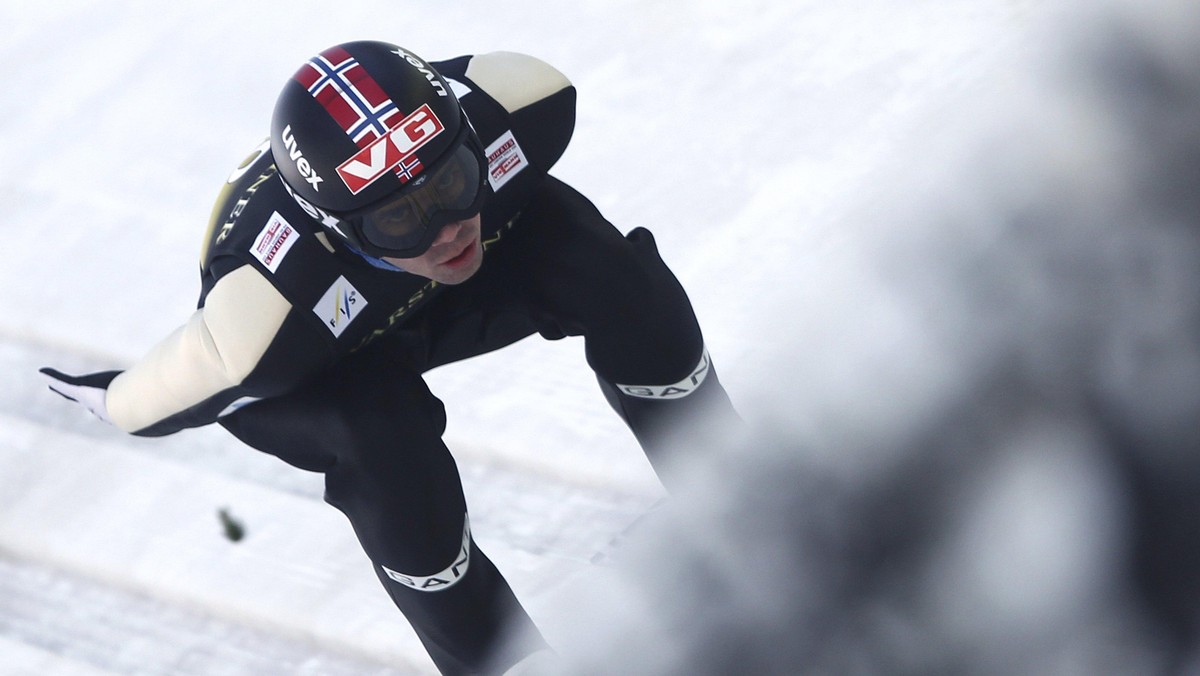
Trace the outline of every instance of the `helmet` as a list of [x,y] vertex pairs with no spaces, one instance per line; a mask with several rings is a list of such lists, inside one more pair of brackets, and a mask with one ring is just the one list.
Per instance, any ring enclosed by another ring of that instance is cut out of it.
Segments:
[[356,41],[330,47],[305,63],[289,80],[276,102],[271,123],[271,149],[285,187],[305,210],[356,249],[371,256],[415,257],[426,251],[443,225],[478,214],[489,190],[482,147],[449,84],[427,62],[397,45],[374,41]]

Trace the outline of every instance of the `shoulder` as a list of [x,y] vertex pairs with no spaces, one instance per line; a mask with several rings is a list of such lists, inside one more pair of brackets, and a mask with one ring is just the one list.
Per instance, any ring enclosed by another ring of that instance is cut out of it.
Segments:
[[[501,171],[504,176],[511,176],[528,162],[542,173],[549,171],[565,152],[574,131],[576,106],[576,89],[567,76],[541,59],[522,53],[498,51],[461,57],[433,64],[440,73],[448,79],[484,146],[495,171]],[[498,189],[497,181],[493,179],[493,189]]]
[[515,52],[498,51],[473,56],[467,61],[464,75],[511,113],[525,108],[573,88],[571,81],[556,68],[536,57]]

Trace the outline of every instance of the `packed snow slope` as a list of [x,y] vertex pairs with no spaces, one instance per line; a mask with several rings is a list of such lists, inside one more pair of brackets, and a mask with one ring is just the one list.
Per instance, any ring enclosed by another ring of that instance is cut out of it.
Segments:
[[[299,64],[328,45],[353,39],[389,39],[431,60],[497,50],[526,52],[558,66],[580,90],[576,137],[554,173],[586,193],[621,230],[647,226],[692,298],[718,371],[757,439],[743,448],[694,449],[690,487],[635,538],[614,570],[591,565],[592,556],[663,494],[630,434],[604,403],[576,340],[527,342],[429,375],[451,418],[446,438],[463,471],[474,531],[573,671],[584,673],[1133,673],[1187,662],[1195,642],[1192,577],[1141,565],[1147,560],[1199,561],[1187,500],[1146,506],[1140,487],[1195,473],[1193,414],[1200,412],[1194,143],[1197,12],[1185,2],[1040,3],[1027,0],[787,2],[509,2],[66,2],[4,4],[0,109],[0,183],[5,243],[0,256],[0,466],[0,674],[408,674],[433,670],[415,638],[382,592],[343,517],[321,502],[321,480],[242,447],[214,428],[149,441],[120,435],[44,390],[37,366],[80,372],[128,366],[195,307],[199,242],[216,191],[235,164],[266,135],[275,94]],[[216,513],[224,508],[247,526],[243,541],[224,540]]]

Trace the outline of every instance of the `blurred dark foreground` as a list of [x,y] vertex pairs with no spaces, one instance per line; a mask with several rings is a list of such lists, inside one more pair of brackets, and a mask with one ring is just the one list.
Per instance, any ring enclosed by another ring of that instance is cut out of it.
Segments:
[[[634,535],[621,575],[581,612],[578,644],[562,646],[565,671],[587,674],[1200,674],[1200,62],[1200,6],[1181,2],[1153,2],[1082,14],[1041,62],[1032,94],[963,142],[957,166],[945,169],[946,180],[895,212],[908,220],[880,257],[898,288],[928,310],[930,331],[941,331],[962,371],[918,416],[897,416],[879,433],[877,403],[860,411],[869,434],[804,418],[803,398],[780,392],[776,412],[743,411],[756,429],[744,445],[689,457],[691,487]],[[886,394],[898,403],[915,394],[899,386]],[[781,370],[798,357],[781,357]]]

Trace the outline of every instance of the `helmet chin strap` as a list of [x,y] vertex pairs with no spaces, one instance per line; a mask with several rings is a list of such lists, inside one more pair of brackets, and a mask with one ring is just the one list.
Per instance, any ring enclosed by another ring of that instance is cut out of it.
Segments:
[[342,242],[348,249],[362,258],[374,267],[385,270],[399,272],[405,272],[405,270],[383,259],[373,257],[359,250],[349,243],[344,240]]

